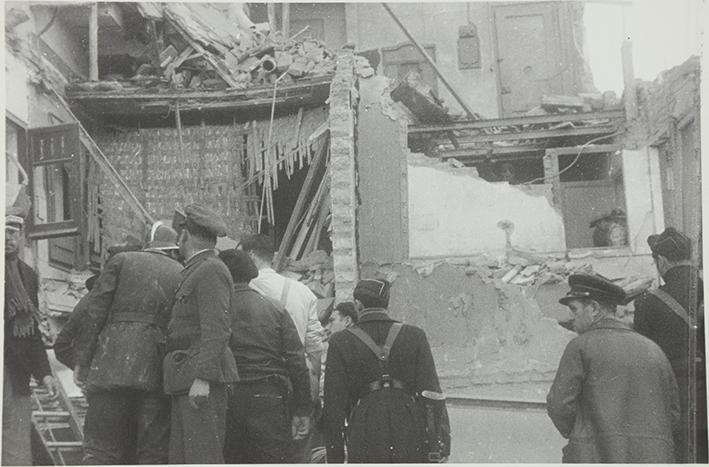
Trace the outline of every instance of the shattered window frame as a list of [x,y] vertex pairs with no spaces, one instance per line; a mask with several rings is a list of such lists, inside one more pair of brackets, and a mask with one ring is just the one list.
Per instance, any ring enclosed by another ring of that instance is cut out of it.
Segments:
[[[27,155],[30,195],[32,202],[31,214],[28,219],[28,237],[33,240],[39,240],[80,235],[80,223],[83,180],[82,179],[82,149],[78,135],[78,123],[69,123],[27,129],[28,150]],[[38,201],[41,192],[45,193],[44,203],[49,203],[51,193],[57,199],[61,201],[63,214],[60,219],[49,219],[49,204],[43,207],[46,215],[43,221],[38,215]],[[55,172],[61,176],[60,185],[53,184],[54,192],[47,184],[51,169],[57,170],[61,168],[61,172]],[[44,174],[44,191],[38,189],[38,176]],[[56,136],[60,138],[59,142],[41,138],[51,138]],[[52,145],[56,143],[61,146],[58,150]],[[62,193],[53,193],[60,188]]]

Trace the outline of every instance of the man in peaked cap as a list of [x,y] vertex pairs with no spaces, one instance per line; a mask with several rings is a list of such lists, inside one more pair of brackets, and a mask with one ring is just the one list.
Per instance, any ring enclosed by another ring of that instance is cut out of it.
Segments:
[[[707,419],[704,346],[703,286],[698,269],[691,261],[691,240],[673,227],[669,227],[659,235],[652,235],[647,239],[658,271],[664,282],[659,288],[651,289],[636,299],[634,305],[635,310],[634,323],[635,330],[649,338],[660,346],[671,363],[679,388],[681,415],[680,430],[677,435],[676,444],[677,462],[685,463],[689,461],[688,456],[689,426],[688,427],[690,381],[689,376],[689,343],[690,331],[696,336],[695,378],[693,382],[696,386],[696,463],[707,463]],[[694,318],[690,317],[689,310],[692,299],[690,278],[696,284],[695,308],[696,314]]]
[[574,329],[580,334],[569,342],[561,359],[555,379],[547,397],[547,412],[562,436],[569,440],[563,451],[563,463],[670,463],[674,462],[673,433],[679,421],[679,402],[676,382],[669,363],[663,352],[654,342],[637,333],[616,317],[617,306],[625,301],[624,290],[600,275],[576,274],[569,277],[570,291],[558,301],[571,309]]
[[[325,376],[323,420],[328,463],[344,463],[345,425],[347,420],[347,462],[352,463],[419,463],[428,461],[425,447],[425,423],[422,413],[410,407],[418,407],[414,399],[424,391],[431,391],[440,394],[441,390],[431,350],[424,331],[417,327],[400,323],[389,317],[387,313],[390,285],[387,280],[367,279],[359,281],[352,294],[360,311],[357,324],[330,336]],[[449,424],[445,406],[441,404],[439,415],[442,447],[440,455],[447,458],[450,450]],[[389,357],[382,360],[371,345],[389,349]]]
[[223,453],[227,404],[227,385],[238,380],[236,364],[228,345],[231,334],[231,318],[233,286],[232,278],[226,266],[218,257],[215,249],[217,237],[226,235],[226,225],[217,213],[200,204],[192,204],[174,213],[173,226],[179,233],[179,251],[185,259],[185,268],[182,272],[182,280],[176,294],[171,320],[168,326],[167,353],[164,363],[164,378],[165,392],[172,395],[172,410],[169,457],[170,463],[188,463],[193,464],[224,463]]
[[81,324],[74,329],[77,334],[73,344],[75,364],[75,379],[85,390],[88,404],[84,432],[84,464],[167,464],[170,426],[170,399],[164,394],[162,384],[162,367],[167,327],[176,291],[181,278],[182,265],[176,260],[177,232],[161,223],[156,223],[151,230],[143,251],[123,251],[114,255],[108,260],[90,293],[81,300],[74,312],[83,315]]
[[31,428],[31,403],[29,382],[31,375],[49,390],[50,395],[55,395],[56,387],[38,325],[40,318],[38,308],[38,277],[31,267],[17,257],[21,247],[24,222],[19,213],[10,208],[5,219],[5,248],[4,319],[5,325],[4,342],[2,446],[2,465],[32,465],[30,438]]

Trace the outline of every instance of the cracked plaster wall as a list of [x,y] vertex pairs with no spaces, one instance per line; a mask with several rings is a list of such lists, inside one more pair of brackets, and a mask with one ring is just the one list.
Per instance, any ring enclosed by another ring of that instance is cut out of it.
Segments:
[[498,222],[508,220],[513,223],[512,244],[516,247],[539,251],[560,251],[564,249],[564,229],[561,215],[550,203],[551,185],[529,186],[513,186],[506,183],[490,183],[479,177],[474,169],[458,168],[432,160],[423,155],[411,154],[407,157],[408,167],[410,246],[410,257],[451,256],[488,251],[502,251],[505,247],[505,234],[498,226]]

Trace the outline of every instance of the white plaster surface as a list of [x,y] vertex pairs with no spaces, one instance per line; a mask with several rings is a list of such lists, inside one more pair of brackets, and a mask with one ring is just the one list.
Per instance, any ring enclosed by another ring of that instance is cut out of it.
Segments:
[[515,224],[511,239],[514,247],[543,252],[559,251],[564,249],[564,233],[561,215],[551,205],[546,196],[526,193],[522,188],[502,183],[490,183],[483,179],[466,174],[464,170],[418,165],[416,161],[420,156],[410,156],[408,165],[410,248],[410,257],[423,257],[468,254],[492,251],[503,251],[506,243],[505,234],[497,225],[499,221],[508,220]]
[[656,174],[660,172],[652,170],[650,154],[647,147],[639,150],[623,150],[622,159],[628,221],[628,234],[631,251],[636,254],[650,254],[646,240],[648,236],[662,230],[662,224],[658,225],[657,212],[658,208],[662,213],[662,203],[660,183],[657,175],[651,177],[652,173]]

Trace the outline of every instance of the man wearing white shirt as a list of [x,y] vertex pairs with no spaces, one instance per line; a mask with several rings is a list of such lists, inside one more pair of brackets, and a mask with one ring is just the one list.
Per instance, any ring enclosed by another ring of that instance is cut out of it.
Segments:
[[[321,365],[323,329],[317,316],[317,298],[309,288],[300,282],[286,277],[276,272],[272,267],[274,251],[271,239],[264,235],[254,235],[242,239],[238,248],[247,252],[259,270],[259,276],[250,282],[250,286],[259,292],[284,306],[292,318],[304,347],[311,380],[311,393],[313,400],[318,400]],[[301,446],[296,449],[299,451],[293,461],[299,463],[310,463],[310,448],[309,443],[300,442]]]

